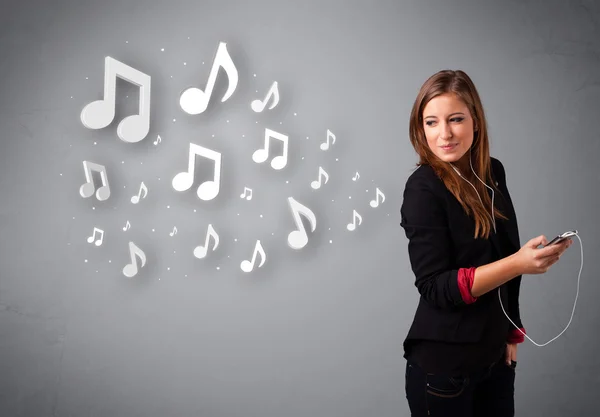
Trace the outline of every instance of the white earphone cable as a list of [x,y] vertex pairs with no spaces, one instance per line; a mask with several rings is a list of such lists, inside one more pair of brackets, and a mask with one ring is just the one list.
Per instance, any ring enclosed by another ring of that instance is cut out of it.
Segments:
[[[573,318],[579,292],[579,288],[581,273],[583,266],[583,249],[581,240],[577,233],[575,236],[580,240],[581,254],[581,265],[578,277],[576,294],[572,312],[569,321],[564,329],[556,336],[547,342],[542,344],[539,344],[533,340],[518,327],[509,317],[504,308],[501,297],[500,288],[498,286],[498,295],[501,307],[505,315],[513,326],[535,345],[541,347],[542,347],[552,342],[563,334],[569,326]],[[472,166],[471,158],[469,158],[472,171],[474,174],[482,184],[492,191],[492,206],[493,208],[494,196],[494,190],[478,177]],[[474,189],[483,205],[482,199],[473,184],[461,175],[451,162],[450,164],[460,177],[469,183]],[[493,209],[492,210],[492,219],[495,233],[497,232]]]

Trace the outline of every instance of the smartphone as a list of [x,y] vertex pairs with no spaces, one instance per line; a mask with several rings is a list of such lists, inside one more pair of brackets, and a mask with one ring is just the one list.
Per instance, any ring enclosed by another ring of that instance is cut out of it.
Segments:
[[571,230],[573,231],[569,231],[557,236],[550,241],[545,247],[555,244],[557,244],[572,236],[577,235],[577,230]]

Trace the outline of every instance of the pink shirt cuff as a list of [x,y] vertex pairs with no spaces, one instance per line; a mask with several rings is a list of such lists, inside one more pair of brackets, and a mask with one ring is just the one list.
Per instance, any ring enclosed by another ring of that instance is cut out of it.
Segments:
[[520,328],[520,329],[513,328],[509,334],[507,340],[507,342],[512,344],[525,342],[524,341],[524,334],[526,334],[526,332],[524,328]]
[[458,284],[461,295],[463,300],[466,304],[470,304],[475,302],[478,298],[471,296],[471,290],[473,283],[476,267],[469,268],[460,268],[458,271]]

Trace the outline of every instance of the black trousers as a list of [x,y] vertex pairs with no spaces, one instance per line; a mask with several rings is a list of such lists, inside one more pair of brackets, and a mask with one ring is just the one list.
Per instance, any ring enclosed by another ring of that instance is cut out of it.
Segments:
[[406,365],[405,378],[405,390],[412,417],[513,417],[515,413],[514,408],[514,387],[516,367],[516,360],[509,366],[503,356],[499,361],[483,369],[464,376],[458,376],[438,375],[426,372],[409,358]]

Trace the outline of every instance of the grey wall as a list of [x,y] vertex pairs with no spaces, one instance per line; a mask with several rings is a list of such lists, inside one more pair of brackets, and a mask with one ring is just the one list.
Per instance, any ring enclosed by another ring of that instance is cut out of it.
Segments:
[[[598,184],[600,63],[600,8],[595,1],[265,1],[28,1],[2,1],[0,12],[0,415],[4,416],[366,416],[409,416],[404,390],[402,344],[418,301],[399,214],[404,184],[417,159],[407,136],[409,112],[418,89],[428,76],[443,68],[464,69],[477,84],[489,119],[492,154],[504,163],[523,242],[541,234],[550,237],[571,229],[579,229],[586,256],[573,323],[562,336],[542,349],[527,341],[519,346],[516,391],[517,415],[548,416],[588,414],[595,409],[593,394],[600,387],[597,331],[600,317],[595,255],[600,246],[596,209]],[[554,337],[568,324],[576,294],[581,257],[579,240],[546,275],[523,276],[520,313],[529,335],[540,344]],[[144,141],[132,144],[121,141],[115,132],[120,119],[136,112],[138,89],[125,81],[117,82],[117,114],[112,125],[98,131],[85,128],[79,116],[87,103],[102,98],[105,55],[122,61],[152,76],[150,132]],[[190,141],[223,153],[221,193],[213,201],[200,201],[193,190],[179,193],[171,187],[172,178],[186,167]],[[218,101],[228,87],[222,72],[207,112],[191,117],[179,107],[179,94],[189,86],[204,88],[219,41],[226,42],[239,71],[239,87],[227,102]],[[265,127],[290,135],[289,164],[281,172],[252,162],[252,153],[263,144]],[[296,227],[286,198],[292,197],[314,210],[318,225],[304,250],[291,250],[285,238]],[[106,165],[112,193],[106,202],[79,196],[84,181],[83,159]],[[251,100],[262,99],[273,81],[278,81],[282,100],[275,109],[258,114],[249,109]],[[147,264],[130,280],[121,271],[129,261],[128,241],[134,241],[147,255]],[[220,234],[220,246],[202,261],[193,257],[193,248],[203,243],[208,223]],[[257,238],[267,253],[266,264],[250,273],[241,272],[240,262],[250,257]],[[309,187],[322,165],[331,179],[318,191]],[[86,241],[95,226],[106,232],[100,247]],[[364,222],[352,233],[345,228],[356,208]],[[135,206],[130,201],[144,180],[149,195]],[[326,153],[319,148],[330,128],[337,141]],[[369,206],[378,186],[387,198],[377,209]],[[251,202],[239,197],[245,186],[255,190]]]

